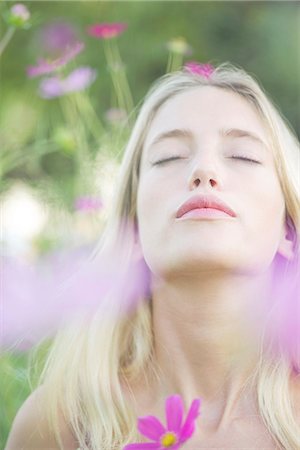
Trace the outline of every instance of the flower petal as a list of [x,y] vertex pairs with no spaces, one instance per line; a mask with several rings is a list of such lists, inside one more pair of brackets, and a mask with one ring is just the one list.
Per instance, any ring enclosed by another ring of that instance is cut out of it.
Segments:
[[159,450],[161,449],[161,445],[158,443],[132,443],[134,444],[129,444],[123,447],[123,450]]
[[200,404],[201,400],[199,399],[194,399],[189,410],[185,421],[181,430],[180,441],[183,442],[190,438],[194,432],[195,428],[195,423],[194,423],[200,413],[199,412]]
[[140,433],[149,438],[158,441],[160,438],[162,434],[166,432],[166,429],[156,417],[149,415],[151,416],[147,416],[138,418],[138,429]]
[[93,68],[82,66],[84,67],[79,67],[71,72],[68,77],[63,80],[64,90],[66,92],[70,92],[79,91],[84,89],[90,85],[96,78],[96,70],[92,69]]
[[166,399],[166,416],[167,426],[168,430],[171,430],[177,433],[181,427],[183,415],[184,407],[183,402],[180,396],[181,395],[172,395]]
[[40,96],[46,99],[48,99],[60,96],[64,94],[64,88],[61,81],[58,77],[52,77],[50,78],[46,78],[42,80],[39,86],[39,92]]

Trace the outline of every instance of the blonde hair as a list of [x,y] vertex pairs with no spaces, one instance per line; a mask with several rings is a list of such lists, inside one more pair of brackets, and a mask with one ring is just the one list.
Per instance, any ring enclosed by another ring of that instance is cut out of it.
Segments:
[[[100,450],[122,449],[125,444],[133,442],[142,442],[136,426],[137,420],[124,394],[124,386],[128,380],[134,380],[147,369],[156,374],[153,352],[153,340],[151,306],[151,298],[140,303],[132,314],[120,316],[102,312],[101,307],[87,323],[85,319],[80,320],[57,333],[38,383],[43,385],[50,425],[54,431],[61,446],[59,431],[59,410],[64,415],[78,441],[79,449]],[[118,187],[104,233],[92,259],[95,264],[99,255],[117,251],[118,257],[117,264],[127,266],[134,251],[134,233],[127,237],[126,249],[122,250],[122,240],[127,221],[136,221],[136,200],[139,177],[139,167],[144,141],[152,121],[161,105],[173,96],[192,88],[202,86],[214,86],[240,95],[255,107],[268,132],[286,205],[286,222],[293,233],[295,257],[298,261],[299,253],[300,217],[299,172],[300,150],[298,140],[291,127],[277,109],[254,77],[230,63],[223,63],[217,67],[209,79],[192,73],[185,69],[165,75],[155,82],[144,100],[126,148],[118,177]],[[261,418],[278,446],[287,450],[300,449],[300,430],[296,420],[289,388],[290,377],[300,361],[290,361],[284,352],[274,355],[265,356],[265,347],[262,342],[260,360],[253,381],[257,389],[257,402]],[[113,294],[107,294],[105,305],[122,305],[122,298],[115,298]]]

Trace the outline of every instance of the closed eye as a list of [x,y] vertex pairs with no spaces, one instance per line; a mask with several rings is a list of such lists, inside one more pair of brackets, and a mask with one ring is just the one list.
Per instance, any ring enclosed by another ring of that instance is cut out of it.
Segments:
[[252,163],[261,164],[259,161],[251,159],[252,158],[249,158],[241,156],[234,156],[236,155],[232,156],[232,159],[235,159],[247,161]]
[[175,160],[182,159],[181,157],[177,156],[173,156],[168,158],[160,160],[159,160],[153,163],[153,165],[163,164],[164,163]]

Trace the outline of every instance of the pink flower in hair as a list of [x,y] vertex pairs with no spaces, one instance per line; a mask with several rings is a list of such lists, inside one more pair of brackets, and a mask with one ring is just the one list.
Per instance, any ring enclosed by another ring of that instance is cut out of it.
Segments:
[[195,422],[199,414],[200,399],[194,399],[189,410],[185,421],[183,423],[183,402],[180,395],[172,395],[166,399],[165,408],[166,406],[166,416],[167,426],[165,426],[154,416],[139,417],[138,422],[138,430],[145,436],[153,441],[148,443],[139,443],[129,444],[124,447],[123,450],[144,450],[148,449],[157,450],[163,450],[167,448],[171,450],[177,450],[192,436],[195,430]]
[[127,28],[127,24],[125,23],[100,23],[90,26],[87,30],[88,34],[94,37],[101,39],[108,39],[113,38],[121,34]]
[[210,78],[211,74],[213,73],[215,69],[212,65],[208,64],[198,64],[200,63],[193,61],[189,61],[191,62],[187,62],[184,66],[189,72],[203,76],[207,78]]

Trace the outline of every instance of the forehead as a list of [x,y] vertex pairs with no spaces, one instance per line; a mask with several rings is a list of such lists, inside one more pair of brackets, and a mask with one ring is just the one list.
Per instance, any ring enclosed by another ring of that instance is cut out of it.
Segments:
[[217,134],[219,129],[234,128],[244,129],[259,135],[267,141],[266,131],[260,118],[254,106],[239,94],[220,88],[210,86],[192,88],[185,92],[180,93],[165,102],[158,111],[150,127],[145,140],[145,148],[152,141],[154,137],[163,132],[171,129],[182,128],[187,128],[192,130],[194,134],[202,137]]

